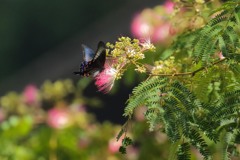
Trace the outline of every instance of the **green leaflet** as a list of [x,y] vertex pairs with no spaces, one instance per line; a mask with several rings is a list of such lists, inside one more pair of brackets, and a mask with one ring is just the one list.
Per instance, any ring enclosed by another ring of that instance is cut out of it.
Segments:
[[[186,62],[185,66],[178,72],[191,73],[181,77],[173,75],[171,76],[159,76],[151,77],[134,88],[132,94],[128,100],[124,115],[131,118],[136,108],[140,106],[147,106],[147,111],[145,117],[151,131],[155,129],[158,124],[162,126],[161,130],[166,133],[170,141],[175,144],[180,144],[178,148],[174,145],[174,150],[177,152],[175,156],[179,159],[190,159],[190,147],[193,146],[198,149],[205,159],[212,159],[211,153],[209,147],[209,142],[214,143],[222,143],[223,159],[228,159],[230,153],[229,145],[239,143],[240,139],[240,59],[240,33],[239,29],[240,23],[240,0],[225,2],[219,9],[214,10],[212,14],[219,13],[209,21],[205,26],[194,31],[187,31],[177,37],[173,44],[163,53],[166,53],[166,59],[169,55],[177,57],[176,59],[183,63]],[[200,67],[201,71],[197,72],[190,77],[192,72],[199,69]],[[192,63],[200,64],[193,69]],[[190,59],[185,61],[182,59]]]

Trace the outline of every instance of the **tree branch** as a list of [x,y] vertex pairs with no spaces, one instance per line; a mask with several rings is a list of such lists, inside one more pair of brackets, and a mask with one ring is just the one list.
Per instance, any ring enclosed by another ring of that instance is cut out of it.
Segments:
[[[150,76],[182,76],[189,75],[193,76],[197,73],[207,68],[209,68],[207,67],[202,67],[194,71],[190,72],[179,73],[167,74],[150,74]],[[222,59],[217,61],[213,63],[208,67],[211,67],[226,60],[226,58],[224,58]]]

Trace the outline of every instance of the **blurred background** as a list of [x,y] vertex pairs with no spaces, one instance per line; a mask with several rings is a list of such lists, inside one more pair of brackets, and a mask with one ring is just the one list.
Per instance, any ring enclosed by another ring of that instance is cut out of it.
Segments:
[[0,7],[0,135],[1,141],[0,160],[54,160],[75,159],[106,160],[128,159],[133,160],[144,159],[167,159],[169,144],[165,135],[159,132],[148,132],[148,127],[143,116],[146,109],[143,105],[136,111],[135,120],[139,122],[130,126],[129,134],[135,141],[134,145],[128,148],[127,155],[121,155],[118,151],[122,140],[116,142],[116,136],[126,119],[122,116],[126,101],[134,86],[141,81],[142,76],[135,75],[134,71],[128,71],[124,77],[114,85],[113,90],[108,94],[99,93],[91,78],[83,78],[73,75],[73,71],[78,71],[82,58],[82,51],[81,44],[84,44],[95,50],[99,41],[114,42],[121,36],[126,36],[140,38],[150,37],[153,42],[158,45],[160,50],[167,45],[170,34],[174,35],[176,31],[171,29],[168,16],[173,10],[173,3],[168,0],[114,0],[97,1],[85,0],[65,0],[51,1],[43,0],[39,1],[21,0],[0,0]]
[[115,41],[117,37],[130,35],[130,24],[133,17],[136,13],[147,7],[152,7],[160,2],[156,0],[129,1],[125,0],[105,1],[104,3],[95,1],[80,1],[76,0],[64,1],[32,1],[24,0],[20,1],[10,0],[1,0],[0,11],[0,63],[0,90],[1,94],[9,90],[17,90],[22,89],[25,84],[32,83],[40,84],[46,79],[57,79],[63,77],[73,77],[71,72],[76,69],[81,61],[81,44],[83,43],[93,48],[95,48],[98,41]]
[[[82,61],[81,44],[87,45],[95,50],[97,45],[98,41],[111,42],[115,41],[119,36],[132,36],[130,32],[130,24],[135,14],[148,7],[152,7],[162,2],[158,0],[140,0],[142,1],[133,0],[129,1],[125,0],[90,1],[84,0],[73,0],[67,1],[63,0],[55,1],[35,1],[23,0],[19,1],[15,0],[1,0],[0,3],[0,77],[0,94],[2,95],[9,91],[21,91],[28,84],[34,84],[38,86],[42,84],[45,80],[55,80],[65,78],[70,78],[76,80],[81,78],[73,75],[72,72],[78,70],[80,62]],[[123,109],[123,106],[131,88],[122,94],[118,94],[117,99],[111,98],[113,102],[119,99],[120,105],[114,107],[117,117],[121,122],[121,114],[117,108]],[[86,91],[88,96],[93,95],[101,96],[103,95],[96,93],[96,88],[92,87]],[[104,116],[99,115],[102,120]],[[106,112],[115,112],[110,110]]]

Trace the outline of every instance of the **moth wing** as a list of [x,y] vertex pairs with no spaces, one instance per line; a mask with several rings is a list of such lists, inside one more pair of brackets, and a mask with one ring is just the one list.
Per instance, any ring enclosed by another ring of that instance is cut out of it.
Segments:
[[84,61],[88,62],[92,60],[93,60],[94,56],[95,55],[93,50],[90,48],[83,44],[82,45],[83,59]]
[[97,50],[93,59],[93,61],[94,61],[100,57],[100,56],[105,57],[106,57],[106,47],[104,42],[100,41],[98,44]]
[[101,53],[98,57],[98,58],[93,61],[91,65],[89,65],[89,67],[87,69],[89,73],[92,73],[90,74],[94,77],[104,69],[104,67],[106,59],[106,51],[104,50],[103,49]]
[[104,66],[106,58],[106,48],[104,43],[100,41],[98,44],[98,47],[96,52],[95,52],[90,48],[85,45],[82,45],[83,51],[83,58],[85,62],[84,62],[82,66],[80,66],[80,72],[75,72],[75,74],[82,74],[84,76],[90,76],[94,77],[101,72],[104,68]]

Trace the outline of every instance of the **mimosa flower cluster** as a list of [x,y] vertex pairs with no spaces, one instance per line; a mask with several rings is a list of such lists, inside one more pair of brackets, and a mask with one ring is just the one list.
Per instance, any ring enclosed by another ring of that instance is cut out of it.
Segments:
[[116,44],[107,43],[107,60],[105,63],[104,70],[95,77],[95,83],[98,88],[98,90],[103,92],[106,93],[110,91],[114,84],[115,79],[116,80],[121,79],[122,76],[126,68],[130,65],[135,65],[137,71],[141,72],[145,72],[146,70],[143,64],[142,64],[137,61],[144,59],[145,57],[144,52],[147,51],[154,51],[155,49],[154,45],[148,40],[141,41],[137,39],[132,39],[128,37],[121,37],[114,43]]

